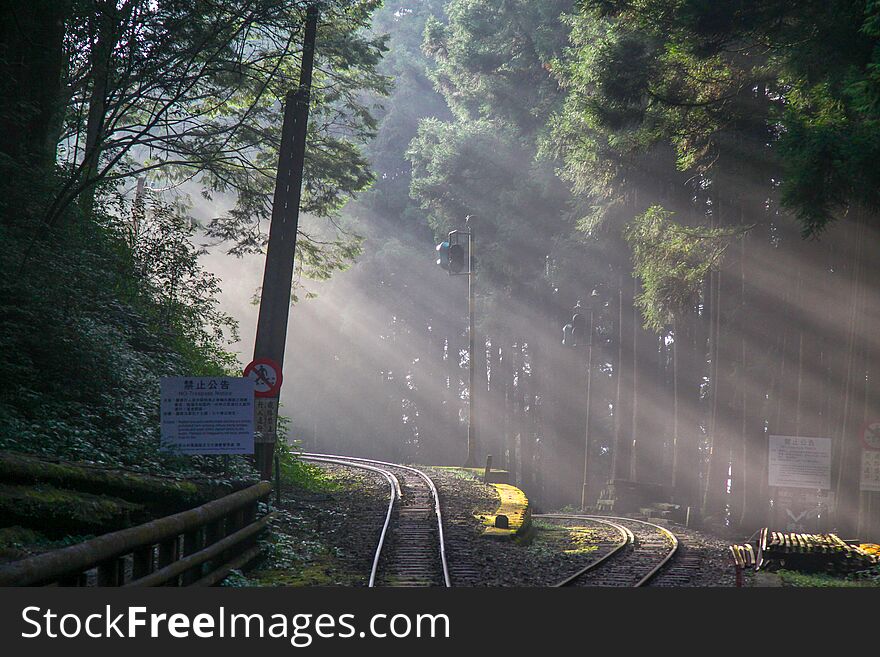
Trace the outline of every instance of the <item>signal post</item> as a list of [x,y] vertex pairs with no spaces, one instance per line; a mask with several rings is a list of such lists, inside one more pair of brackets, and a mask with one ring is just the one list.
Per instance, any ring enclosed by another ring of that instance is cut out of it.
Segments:
[[[447,270],[450,276],[457,275],[468,275],[469,344],[468,425],[467,454],[464,467],[476,467],[477,435],[475,419],[476,392],[475,377],[476,350],[475,311],[475,273],[473,256],[474,252],[474,234],[472,216],[468,214],[466,221],[468,227],[467,231],[452,230],[448,233],[447,240],[437,245],[436,250],[438,254],[437,264]],[[459,241],[460,237],[467,237],[467,270],[464,272],[465,259],[464,248]]]

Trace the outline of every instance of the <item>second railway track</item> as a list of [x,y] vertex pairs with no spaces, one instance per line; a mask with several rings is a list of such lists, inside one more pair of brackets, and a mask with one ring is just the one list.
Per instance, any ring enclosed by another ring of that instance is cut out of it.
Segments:
[[426,474],[415,468],[369,459],[324,454],[306,453],[301,456],[308,461],[329,463],[376,472],[384,477],[389,485],[389,504],[382,529],[379,535],[369,582],[370,586],[416,587],[421,586],[451,586],[446,556],[442,517],[437,490],[433,482]]
[[556,586],[629,587],[647,586],[671,562],[679,547],[678,538],[667,529],[649,522],[629,518],[559,514],[542,514],[533,517],[551,521],[555,520],[588,522],[608,526],[616,530],[620,536],[619,542],[612,546],[599,557],[557,583]]

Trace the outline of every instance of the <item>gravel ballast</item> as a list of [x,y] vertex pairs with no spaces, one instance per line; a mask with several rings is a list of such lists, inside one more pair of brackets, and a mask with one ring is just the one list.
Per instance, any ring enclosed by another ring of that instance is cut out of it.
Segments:
[[[267,555],[244,576],[232,577],[226,585],[289,586],[366,586],[388,501],[388,484],[380,474],[333,464],[319,464],[329,475],[333,485],[321,493],[299,489],[285,489],[281,516],[265,546]],[[512,539],[502,540],[483,536],[485,526],[475,514],[494,514],[500,502],[496,490],[466,471],[443,468],[420,468],[436,482],[444,520],[447,558],[453,586],[499,586],[550,587],[610,550],[621,540],[619,534],[611,528],[587,521],[554,522],[534,518],[531,529]],[[665,578],[662,573],[652,584],[656,586],[734,586],[734,575],[727,556],[727,539],[671,524],[683,547],[673,566],[676,574]]]

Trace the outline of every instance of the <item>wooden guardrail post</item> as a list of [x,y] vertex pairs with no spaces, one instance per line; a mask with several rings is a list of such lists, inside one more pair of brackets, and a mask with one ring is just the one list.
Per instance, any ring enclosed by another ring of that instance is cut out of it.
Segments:
[[[237,510],[225,517],[225,535],[230,536],[239,530],[243,525],[243,515],[241,510]],[[224,561],[228,561],[234,558],[236,552],[232,548],[223,552],[222,559]]]
[[258,502],[255,502],[247,506],[242,509],[242,526],[252,523],[256,517],[258,505]]
[[98,564],[97,575],[98,586],[114,587],[120,585],[124,578],[124,559],[117,557],[106,560]]
[[[183,536],[183,556],[190,556],[196,553],[203,547],[201,544],[202,532],[200,527],[192,531],[186,532]],[[201,578],[201,566],[184,572],[181,578],[181,584],[186,587]]]
[[[224,537],[224,526],[225,522],[223,517],[206,525],[204,531],[204,543],[205,547],[211,546]],[[208,562],[206,568],[208,571],[212,570],[222,563],[222,559],[216,558]]]
[[[157,571],[168,566],[178,559],[179,549],[179,536],[175,536],[159,543],[158,548]],[[168,585],[173,584],[169,581]]]
[[138,549],[133,552],[133,558],[132,579],[138,579],[147,575],[152,571],[154,552],[154,548],[151,544]]

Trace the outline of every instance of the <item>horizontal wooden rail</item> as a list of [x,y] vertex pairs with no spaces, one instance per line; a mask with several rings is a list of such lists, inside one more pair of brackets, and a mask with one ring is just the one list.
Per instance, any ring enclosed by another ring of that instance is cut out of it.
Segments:
[[257,534],[269,521],[269,515],[256,520],[258,503],[270,494],[273,485],[265,481],[187,511],[165,517],[134,527],[102,535],[88,541],[0,566],[0,586],[21,586],[51,584],[81,586],[90,584],[100,586],[175,584],[188,585],[201,582],[207,577],[202,571],[208,561],[213,570],[227,566],[229,561],[237,561],[241,553],[250,551]]
[[260,554],[261,550],[260,546],[256,545],[247,550],[231,561],[206,575],[192,584],[193,587],[210,587],[220,583],[232,570],[241,568],[253,560]]
[[272,512],[231,535],[196,553],[186,557],[181,558],[165,567],[141,578],[128,582],[123,585],[127,587],[138,586],[159,586],[190,569],[203,563],[262,531],[271,520],[277,516],[277,512]]

